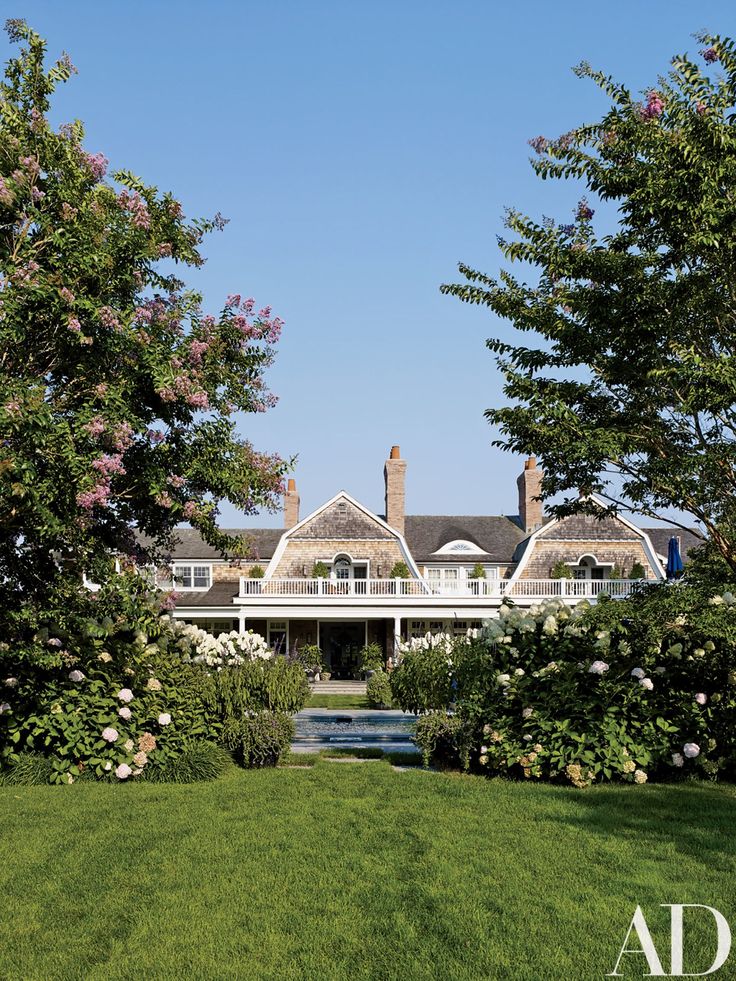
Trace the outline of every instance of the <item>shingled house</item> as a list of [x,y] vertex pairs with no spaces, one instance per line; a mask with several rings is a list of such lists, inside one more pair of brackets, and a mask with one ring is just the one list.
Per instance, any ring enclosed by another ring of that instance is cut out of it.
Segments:
[[[491,617],[506,597],[523,606],[554,595],[572,603],[584,597],[594,601],[600,591],[623,597],[631,587],[631,580],[610,577],[640,566],[649,580],[663,578],[668,539],[674,532],[680,539],[683,555],[698,541],[693,534],[665,528],[641,529],[622,517],[578,515],[558,520],[545,519],[539,497],[542,474],[531,456],[518,480],[518,516],[405,514],[405,461],[395,445],[385,465],[385,513],[375,514],[343,490],[302,520],[299,516],[299,496],[292,478],[285,495],[283,528],[229,530],[247,539],[251,558],[234,564],[210,548],[192,529],[179,528],[170,570],[161,577],[161,586],[172,581],[179,595],[174,615],[213,631],[251,629],[265,635],[271,644],[290,648],[308,643],[319,643],[336,676],[352,673],[359,649],[367,642],[378,642],[390,658],[397,639],[442,629],[459,634]],[[551,578],[561,563],[570,569],[571,578]]]

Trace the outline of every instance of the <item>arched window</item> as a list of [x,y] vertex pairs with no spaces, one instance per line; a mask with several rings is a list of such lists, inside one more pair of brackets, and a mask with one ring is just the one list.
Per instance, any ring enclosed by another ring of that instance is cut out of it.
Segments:
[[338,556],[333,563],[333,571],[334,575],[337,580],[347,580],[352,578],[353,571],[350,559],[346,556]]

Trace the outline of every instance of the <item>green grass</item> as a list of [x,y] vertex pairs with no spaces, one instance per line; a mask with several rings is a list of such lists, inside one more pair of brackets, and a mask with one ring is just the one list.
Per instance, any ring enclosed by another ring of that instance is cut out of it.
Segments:
[[372,708],[366,696],[343,694],[312,694],[309,698],[306,704],[306,708],[361,709],[368,709]]
[[[69,787],[0,787],[0,865],[3,887],[0,921],[0,977],[14,979],[107,981],[162,978],[398,981],[499,979],[589,981],[611,971],[636,904],[642,905],[657,943],[666,936],[667,912],[659,903],[702,903],[717,907],[733,922],[736,909],[736,843],[733,833],[735,788],[707,785],[599,787],[584,791],[430,772],[396,772],[385,762],[350,766],[322,760],[307,770],[229,771],[219,782],[190,785],[102,785],[81,782]],[[713,959],[709,921],[694,914],[685,971],[703,971]],[[640,958],[629,958],[622,968],[630,978],[647,972]]]

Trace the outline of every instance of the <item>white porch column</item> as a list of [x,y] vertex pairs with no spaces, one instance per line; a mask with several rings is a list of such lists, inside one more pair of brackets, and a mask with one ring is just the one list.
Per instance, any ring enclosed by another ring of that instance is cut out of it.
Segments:
[[397,647],[401,640],[401,617],[394,617],[394,646],[392,660],[394,665],[396,664],[397,654]]
[[246,632],[246,614],[245,609],[241,608],[238,612],[239,622],[239,634],[243,636]]

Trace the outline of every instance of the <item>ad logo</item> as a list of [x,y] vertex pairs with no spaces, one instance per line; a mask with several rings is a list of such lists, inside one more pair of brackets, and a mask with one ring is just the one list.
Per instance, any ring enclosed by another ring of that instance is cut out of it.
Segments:
[[[641,908],[637,906],[614,967],[606,976],[624,976],[618,969],[625,955],[644,955],[650,971],[644,976],[677,977],[698,977],[715,973],[724,965],[729,956],[732,938],[729,924],[721,913],[712,907],[700,904],[659,904],[670,909],[670,972],[665,971]],[[683,913],[685,908],[707,910],[715,919],[717,930],[717,942],[714,960],[708,969],[700,972],[683,973],[684,920]],[[627,947],[632,931],[636,931],[641,947]]]

